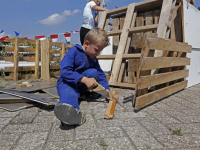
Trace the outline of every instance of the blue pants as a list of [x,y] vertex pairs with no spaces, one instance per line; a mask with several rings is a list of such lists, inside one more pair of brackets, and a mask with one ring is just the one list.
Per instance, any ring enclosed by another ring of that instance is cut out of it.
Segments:
[[[86,85],[82,83],[78,83],[78,86],[74,86],[67,84],[63,82],[62,82],[57,86],[57,90],[60,97],[60,102],[58,103],[64,103],[69,104],[73,106],[79,110],[80,108],[79,109],[78,99],[80,95],[80,94],[84,94],[88,89]],[[90,78],[95,78],[97,82],[99,81],[99,77],[98,73],[96,69],[89,69],[85,70],[82,74],[84,76]]]

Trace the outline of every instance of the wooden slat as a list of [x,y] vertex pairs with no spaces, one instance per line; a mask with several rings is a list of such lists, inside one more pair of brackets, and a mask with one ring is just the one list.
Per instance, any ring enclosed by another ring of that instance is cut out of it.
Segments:
[[127,15],[126,16],[125,20],[124,25],[120,39],[120,40],[117,52],[115,61],[114,62],[112,73],[111,77],[109,82],[112,84],[116,82],[117,82],[118,77],[121,65],[122,60],[122,56],[125,51],[127,41],[129,32],[128,33],[128,29],[129,29],[131,25],[132,19],[134,12],[135,7],[135,3],[128,5]]
[[[35,66],[19,66],[18,69],[18,71],[35,71]],[[13,72],[14,68],[15,67],[5,67],[5,72]]]
[[40,56],[39,57],[40,51],[40,40],[36,40],[36,46],[35,59],[35,78],[38,79],[39,77],[39,70],[41,70],[41,67],[39,66]]
[[60,65],[52,65],[51,64],[50,69],[60,69]]
[[19,38],[19,43],[25,43],[32,44],[36,44],[36,40],[30,39]]
[[[25,48],[19,47],[19,52],[24,52],[35,53],[36,51],[36,49],[34,48]],[[14,52],[14,47],[7,47],[6,45],[5,50],[7,52]]]
[[158,28],[158,24],[153,24],[155,25],[150,25],[138,27],[131,28],[129,29],[129,33],[137,33],[142,32],[153,31],[157,29]]
[[137,97],[136,102],[135,109],[137,110],[142,108],[154,102],[156,102],[156,101],[168,96],[185,88],[186,86],[187,88],[187,82],[189,81],[184,81],[167,87],[165,88],[160,89],[150,93],[143,95],[139,97]]
[[56,46],[62,48],[62,43],[52,42],[50,42],[50,46]]
[[[142,11],[150,8],[157,7],[162,5],[162,0],[147,0],[140,2],[136,3],[135,8],[137,11]],[[112,15],[120,13],[127,11],[128,7],[129,6],[126,6],[122,7],[115,9],[107,11],[108,15]]]
[[141,59],[131,59],[127,62],[129,63],[128,67],[128,71],[135,72],[133,71],[138,71],[139,70],[140,60]]
[[114,36],[119,35],[122,33],[122,30],[119,30],[115,31],[109,31],[106,33],[110,36]]
[[52,72],[51,71],[50,76],[57,76],[55,77],[60,76],[60,71],[54,71],[56,72]]
[[59,61],[60,59],[60,57],[50,57],[50,59],[48,60],[53,61]]
[[27,74],[23,75],[18,75],[18,79],[21,80],[26,79],[26,80],[30,79],[34,79],[35,78],[35,74]]
[[192,48],[193,47],[189,45],[184,43],[178,42],[177,42],[173,40],[158,38],[150,38],[149,40],[148,38],[149,45],[149,49],[155,49],[164,50],[171,51],[180,52],[184,52],[191,53]]
[[6,46],[5,48],[5,52],[14,52],[14,47],[12,47],[8,46],[10,47]]
[[[123,54],[122,59],[127,59],[140,58],[141,56],[141,54],[139,53],[137,54]],[[96,57],[98,58],[96,59],[106,59],[104,60],[109,59],[115,59],[116,57],[116,55],[100,55]]]
[[177,66],[181,66],[190,65],[190,58],[184,58],[168,57],[154,57],[152,58],[148,57],[144,59],[143,62],[142,70],[148,70],[161,68],[172,67]]
[[6,38],[6,42],[10,42],[14,43],[14,38]]
[[101,16],[98,26],[99,28],[104,29],[106,19],[107,13],[109,11],[103,11],[101,15]]
[[13,80],[13,75],[9,76],[5,76],[4,79],[7,80]]
[[51,53],[62,54],[62,50],[54,50],[50,49],[49,51],[50,55]]
[[65,47],[70,48],[76,46],[73,44],[66,44]]
[[189,72],[189,70],[179,70],[181,71],[177,71],[165,73],[158,74],[146,76],[141,76],[139,81],[138,88],[138,89],[142,89],[157,85],[168,82],[183,78],[188,76]]
[[[19,57],[19,61],[24,61],[31,62],[35,62],[35,57]],[[15,62],[14,61],[14,57],[5,57],[5,61]]]
[[109,84],[109,85],[121,87],[131,88],[135,89],[136,88],[136,84],[132,84],[119,82],[116,82],[116,83],[112,85],[113,84]]

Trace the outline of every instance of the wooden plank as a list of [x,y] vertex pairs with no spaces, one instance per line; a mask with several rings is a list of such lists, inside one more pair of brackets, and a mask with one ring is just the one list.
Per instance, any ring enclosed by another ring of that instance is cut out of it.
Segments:
[[[116,54],[119,42],[119,36],[113,36],[113,54]],[[115,18],[114,20],[113,18],[113,31],[118,31],[119,29],[119,18]]]
[[52,87],[56,87],[56,83],[47,83],[37,82],[32,84],[35,86],[33,86],[22,88],[15,89],[16,91],[29,92],[37,91],[43,89]]
[[55,77],[59,77],[61,72],[60,71],[56,71],[54,72],[50,72],[50,76],[53,77],[51,76]]
[[[18,61],[24,61],[31,62],[35,62],[35,57],[18,57]],[[4,58],[5,60],[6,61],[14,62],[14,57],[6,57]]]
[[[170,9],[173,9],[175,6],[176,0],[163,0],[163,2],[160,16],[159,23],[158,27],[157,32],[159,38],[169,38],[165,36],[168,34],[166,33],[167,31],[167,29],[171,27],[171,23],[173,16],[172,18],[173,14],[173,10]],[[154,56],[155,57],[159,57],[163,56],[163,51],[161,50],[156,50]],[[153,70],[152,74],[154,72]]]
[[114,85],[110,84],[109,85],[123,87],[135,89],[136,85],[137,84],[132,84],[119,82],[116,82]]
[[165,73],[158,74],[146,76],[141,76],[139,81],[138,88],[138,89],[142,89],[157,85],[168,82],[183,78],[188,76],[189,72],[189,70],[179,70],[181,71],[177,71]]
[[6,38],[6,42],[10,42],[14,43],[15,41],[15,39],[13,38]]
[[63,42],[62,46],[62,50],[61,54],[60,61],[61,62],[65,55],[65,46]]
[[36,40],[36,46],[35,59],[35,78],[38,79],[39,77],[39,72],[41,69],[41,67],[39,65],[40,57],[39,59],[40,55],[39,57],[40,51],[40,41],[38,40]]
[[62,48],[62,44],[64,43],[51,42],[50,44],[50,48],[52,46],[56,46],[60,48]]
[[21,98],[6,94],[0,94],[0,103],[18,103],[31,102],[29,100]]
[[135,72],[133,71],[138,71],[139,70],[140,60],[141,59],[131,59],[127,62],[129,63],[128,67],[128,71]]
[[27,79],[25,80],[31,79],[35,79],[35,74],[26,74],[24,75],[19,75],[18,78],[20,80]]
[[62,54],[62,50],[54,50],[50,49],[49,51],[50,55],[51,53]]
[[50,56],[49,61],[55,61],[59,62],[60,58],[61,57],[51,57]]
[[32,44],[36,44],[36,40],[30,39],[19,38],[19,43],[25,43]]
[[[133,54],[123,54],[122,59],[127,59],[140,58],[141,56],[141,54],[140,53],[137,53]],[[100,55],[96,57],[98,58],[96,59],[106,59],[104,60],[109,59],[115,59],[116,57],[116,55]]]
[[15,41],[14,52],[14,57],[13,62],[14,60],[14,65],[13,74],[14,72],[13,76],[13,80],[16,81],[18,80],[18,69],[19,55],[19,37],[15,37]]
[[13,80],[13,75],[9,76],[5,76],[4,79],[7,80]]
[[121,34],[122,32],[122,30],[116,30],[118,31],[112,30],[114,31],[109,31],[106,33],[110,36],[116,36]]
[[174,57],[176,58],[172,57],[158,57],[154,58],[156,57],[150,58],[148,57],[143,60],[143,65],[141,70],[148,70],[161,68],[172,67],[177,66],[181,66],[190,65],[190,58],[178,58]]
[[129,29],[131,25],[132,19],[134,13],[135,3],[128,5],[127,15],[126,16],[125,20],[124,25],[120,39],[120,40],[116,56],[114,63],[111,77],[109,82],[111,83],[109,84],[113,84],[117,81],[121,65],[122,60],[122,56],[125,50],[128,37],[129,32],[128,29]]
[[28,93],[15,91],[13,90],[4,89],[0,88],[0,92],[3,93],[19,97],[30,100],[31,101],[43,104],[48,106],[49,105],[56,105],[57,103],[57,101],[49,98],[42,97],[38,95]]
[[98,26],[99,28],[104,29],[106,19],[107,15],[107,12],[109,11],[103,11],[101,15],[101,16]]
[[[18,69],[18,71],[35,71],[35,66],[19,66]],[[13,72],[14,68],[15,67],[5,67],[5,72]]]
[[138,27],[130,28],[129,31],[130,34],[135,33],[143,32],[152,31],[156,30],[158,27],[158,25],[156,24],[152,24],[154,25],[149,25]]
[[59,98],[59,96],[57,92],[57,87],[53,87],[44,89],[41,90],[47,93],[53,97],[55,98]]
[[8,111],[13,112],[18,111],[22,109],[33,107],[37,104],[31,104],[34,102],[31,103],[17,103],[13,104],[9,103],[5,104],[0,104],[0,108],[1,108]]
[[50,65],[50,69],[60,69],[60,65]]
[[[153,25],[153,18],[152,11],[149,11],[144,13],[145,22],[146,26],[151,25]],[[144,32],[149,32],[150,33],[150,37],[151,37],[151,33],[153,33],[151,32],[155,30],[152,30],[150,31],[146,31]],[[154,29],[156,30],[158,28]]]
[[183,52],[191,53],[192,48],[193,47],[189,45],[184,43],[174,41],[174,40],[167,39],[157,38],[152,38],[148,39],[149,48],[152,49],[157,49],[167,51]]
[[163,98],[168,96],[185,88],[186,86],[187,88],[187,82],[189,81],[182,81],[184,82],[177,83],[173,85],[169,86],[165,88],[160,89],[147,94],[143,95],[139,97],[137,97],[136,102],[135,109],[137,110],[142,108],[146,106]]
[[5,47],[5,52],[14,52],[14,47],[6,46]]

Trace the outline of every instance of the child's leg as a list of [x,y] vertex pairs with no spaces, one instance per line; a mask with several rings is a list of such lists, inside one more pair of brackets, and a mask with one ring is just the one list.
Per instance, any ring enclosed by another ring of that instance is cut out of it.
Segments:
[[62,122],[69,125],[82,124],[85,122],[85,115],[80,112],[79,110],[78,97],[80,96],[79,89],[78,91],[77,87],[73,87],[63,83],[60,83],[60,84],[57,88],[58,93],[60,97],[60,101],[59,104],[56,105],[54,109],[54,112],[57,118]]
[[91,30],[83,27],[81,27],[80,32],[80,37],[81,45],[85,44],[84,43],[84,41],[86,34]]

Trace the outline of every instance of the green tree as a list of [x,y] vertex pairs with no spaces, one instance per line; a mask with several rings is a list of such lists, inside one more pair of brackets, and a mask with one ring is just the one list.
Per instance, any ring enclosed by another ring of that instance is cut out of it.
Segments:
[[200,10],[200,7],[198,7],[198,10]]

